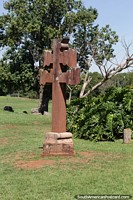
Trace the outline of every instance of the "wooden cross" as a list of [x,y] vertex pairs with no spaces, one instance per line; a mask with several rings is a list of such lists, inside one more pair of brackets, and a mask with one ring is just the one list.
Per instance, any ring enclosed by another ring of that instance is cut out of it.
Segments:
[[62,41],[58,39],[54,39],[52,45],[52,51],[45,51],[44,54],[44,69],[40,71],[40,83],[41,85],[45,85],[47,83],[52,83],[52,132],[63,133],[61,132],[66,132],[66,84],[75,85],[79,83],[80,81],[80,70],[77,66],[77,55],[76,50],[69,48],[68,45],[69,39],[66,38],[62,40]]

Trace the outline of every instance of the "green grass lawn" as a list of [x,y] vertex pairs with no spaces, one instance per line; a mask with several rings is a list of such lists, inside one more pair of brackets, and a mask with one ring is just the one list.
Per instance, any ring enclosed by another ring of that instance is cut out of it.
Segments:
[[[76,195],[133,195],[133,142],[128,145],[123,144],[121,139],[115,142],[93,142],[76,139],[74,139],[75,153],[75,157],[42,157],[42,146],[44,139],[44,134],[51,130],[51,115],[34,115],[30,113],[31,109],[38,106],[38,100],[34,100],[14,97],[0,97],[0,200],[74,200]],[[11,105],[15,111],[13,114],[2,110],[5,105]],[[25,110],[29,113],[27,115],[21,112]]]

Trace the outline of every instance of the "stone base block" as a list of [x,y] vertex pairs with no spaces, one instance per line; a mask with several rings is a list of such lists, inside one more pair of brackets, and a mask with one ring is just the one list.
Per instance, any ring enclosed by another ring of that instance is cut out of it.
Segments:
[[54,156],[58,155],[67,156],[73,156],[74,154],[74,150],[72,137],[72,133],[68,132],[61,133],[49,132],[47,132],[45,137],[45,141],[43,145],[43,156]]
[[131,143],[131,139],[132,131],[130,128],[125,128],[127,129],[124,129],[123,139],[123,143],[126,144],[130,144]]

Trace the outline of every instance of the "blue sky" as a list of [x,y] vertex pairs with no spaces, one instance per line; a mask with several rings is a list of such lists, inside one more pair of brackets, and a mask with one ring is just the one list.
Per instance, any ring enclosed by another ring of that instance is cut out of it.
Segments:
[[[91,6],[94,8],[96,8],[99,14],[99,15],[96,21],[100,26],[101,27],[107,25],[105,24],[109,24],[112,30],[116,31],[118,35],[120,40],[119,44],[117,44],[115,48],[115,52],[117,56],[119,61],[121,62],[121,61],[124,57],[125,53],[124,52],[124,48],[123,50],[121,42],[123,39],[129,44],[132,40],[133,42],[133,0],[82,0],[86,7],[90,7]],[[133,48],[131,50],[133,53]]]
[[97,9],[99,14],[97,21],[101,26],[103,26],[107,24],[109,24],[113,30],[114,30],[119,34],[121,38],[124,37],[130,40],[132,40],[133,38],[133,25],[132,21],[133,17],[133,10],[132,12],[133,4],[133,0],[125,0],[127,1],[121,0],[83,0],[83,3],[87,6],[85,7],[89,7],[91,6]]
[[6,1],[4,0],[0,0],[0,15],[4,12],[3,3],[4,2]]
[[[112,29],[112,30],[116,31],[119,36],[120,40],[125,39],[129,44],[133,39],[133,0],[90,0],[82,0],[82,1],[86,7],[88,7],[92,6],[92,7],[97,9],[99,14],[98,18],[96,21],[100,26],[101,27],[107,25],[105,24],[109,24]],[[124,51],[122,48],[121,44],[119,44],[115,47],[115,51],[119,58],[122,59],[124,56]],[[3,6],[3,2],[6,0],[0,0],[0,16],[4,11]]]

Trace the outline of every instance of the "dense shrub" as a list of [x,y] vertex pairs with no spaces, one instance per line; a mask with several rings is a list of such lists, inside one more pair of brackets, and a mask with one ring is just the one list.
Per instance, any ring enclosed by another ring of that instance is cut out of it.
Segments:
[[98,141],[101,140],[114,140],[122,137],[124,128],[133,128],[133,89],[129,88],[109,88],[105,93],[100,95],[96,97],[90,97],[82,99],[79,99],[73,100],[67,109],[67,130],[73,133],[75,137],[92,140]]

